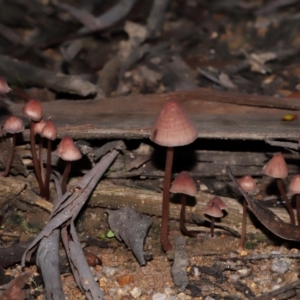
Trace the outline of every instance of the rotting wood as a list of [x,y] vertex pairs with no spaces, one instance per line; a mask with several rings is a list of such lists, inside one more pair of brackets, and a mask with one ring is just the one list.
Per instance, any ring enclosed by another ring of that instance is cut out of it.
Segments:
[[[52,102],[43,102],[44,119],[50,118],[57,124],[59,137],[68,134],[75,139],[145,139],[149,137],[150,129],[165,100],[170,98],[178,100],[194,121],[199,131],[198,138],[232,139],[249,139],[253,140],[278,139],[284,139],[297,140],[300,129],[300,120],[296,119],[292,122],[281,122],[282,116],[287,113],[284,109],[299,109],[300,105],[297,99],[278,98],[262,96],[219,92],[207,89],[200,88],[193,91],[177,92],[155,95],[133,95],[126,97],[107,98],[100,101],[86,100],[79,101],[59,100]],[[12,104],[9,108],[11,113],[21,117],[22,104]],[[23,139],[28,140],[29,134],[27,129],[23,134]],[[246,105],[238,105],[227,102],[232,102]],[[269,108],[279,106],[283,109]],[[4,117],[0,117],[0,121],[4,122]]]
[[22,180],[15,179],[14,177],[0,177],[0,208],[7,202],[11,200],[12,200],[23,191],[26,185],[26,182]]
[[[88,204],[90,207],[99,207],[113,209],[117,209],[126,205],[130,206],[139,212],[147,214],[161,217],[161,209],[162,197],[161,193],[157,193],[152,191],[115,185],[107,180],[103,180],[98,185],[94,191]],[[229,226],[240,227],[242,220],[242,204],[237,201],[239,200],[226,197],[221,197],[223,201],[227,204],[229,212],[226,217],[222,218],[222,222]],[[200,191],[196,197],[197,203],[193,206],[187,206],[186,209],[187,216],[185,221],[192,223],[192,214],[204,214],[206,204],[214,195],[201,192]],[[179,220],[181,204],[176,204],[171,201],[170,206],[170,218],[172,219]],[[275,208],[271,210],[285,221],[290,220],[284,209]],[[252,228],[246,231],[249,233],[258,231],[253,226],[253,222],[249,219],[247,224],[252,224],[247,227]]]

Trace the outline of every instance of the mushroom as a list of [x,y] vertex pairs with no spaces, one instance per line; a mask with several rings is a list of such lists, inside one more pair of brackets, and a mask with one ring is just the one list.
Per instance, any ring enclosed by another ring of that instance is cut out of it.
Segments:
[[279,152],[280,153],[275,153],[274,155],[265,166],[263,170],[264,174],[276,179],[277,186],[283,199],[285,200],[287,209],[291,220],[291,224],[295,225],[295,218],[293,210],[290,202],[285,192],[283,184],[282,179],[287,177],[288,175],[288,171],[286,163],[282,154]]
[[35,123],[40,121],[42,118],[42,107],[40,101],[32,99],[27,102],[24,106],[22,110],[22,114],[29,119],[30,119],[30,139],[31,149],[33,164],[36,176],[39,184],[41,197],[44,197],[44,187],[41,174],[41,171],[38,160],[35,147],[36,147],[35,142],[34,131]]
[[176,193],[181,194],[181,202],[180,223],[180,228],[183,234],[194,237],[198,236],[198,232],[194,231],[188,231],[185,226],[185,215],[186,199],[186,195],[188,195],[192,197],[195,197],[197,193],[197,189],[194,181],[188,172],[184,171],[182,171],[182,172],[178,174],[172,183],[170,190],[170,192],[175,194]]
[[187,145],[195,141],[198,135],[198,131],[194,124],[180,106],[178,102],[174,100],[167,100],[161,110],[151,130],[150,139],[156,144],[167,147],[164,182],[162,210],[161,235],[161,241],[164,251],[169,251],[172,247],[169,240],[168,235],[169,211],[169,193],[171,181],[171,177],[174,151],[174,147],[179,146]]
[[[246,175],[241,178],[238,181],[239,184],[244,191],[248,193],[253,193],[255,190],[256,192],[256,183],[254,179],[250,176],[248,175]],[[244,247],[246,232],[246,218],[247,206],[247,202],[245,198],[243,200],[243,210],[242,225],[241,236],[240,241],[238,247],[238,252],[242,251],[242,250]]]
[[9,173],[10,168],[13,158],[15,149],[16,141],[16,134],[22,132],[24,129],[23,120],[15,116],[11,116],[7,118],[2,127],[2,130],[6,133],[12,134],[12,144],[10,153],[7,161],[5,170],[4,171],[0,173],[1,176],[6,177]]
[[[41,138],[47,138],[47,155],[46,172],[44,184],[45,190],[45,198],[49,200],[50,196],[50,189],[49,189],[51,170],[51,141],[55,140],[57,137],[57,129],[53,121],[52,120],[48,120],[43,128],[42,132],[41,133]],[[40,160],[42,160],[42,156],[41,155]]]
[[289,192],[296,195],[296,205],[297,217],[298,227],[300,224],[300,174],[298,174],[294,176],[290,183],[289,188]]
[[0,94],[6,94],[10,92],[11,90],[11,89],[8,85],[5,79],[1,77],[0,78]]
[[211,236],[213,239],[214,235],[214,227],[215,219],[223,217],[224,214],[223,214],[222,210],[227,210],[227,206],[220,198],[215,196],[210,200],[208,202],[206,206],[206,208],[204,212],[207,215],[211,217]]
[[64,136],[59,144],[57,148],[56,154],[67,163],[62,177],[61,180],[62,193],[64,194],[66,191],[66,187],[67,179],[71,169],[71,165],[72,161],[74,161],[79,160],[82,156],[79,150],[76,146],[73,140],[70,136]]

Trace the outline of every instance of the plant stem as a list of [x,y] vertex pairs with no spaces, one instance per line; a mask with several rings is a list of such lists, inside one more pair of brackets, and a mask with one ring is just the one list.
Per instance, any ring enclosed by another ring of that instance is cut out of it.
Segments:
[[295,225],[295,218],[293,210],[290,202],[285,192],[282,181],[280,178],[276,178],[277,185],[281,195],[285,201],[286,202],[286,206],[291,220],[291,224]]
[[238,246],[238,250],[239,252],[243,250],[245,241],[246,231],[246,219],[247,207],[247,203],[246,199],[243,199],[243,210],[242,225],[241,236],[240,241]]
[[51,141],[49,138],[47,141],[47,162],[46,167],[45,184],[45,196],[48,201],[50,198],[50,190],[49,186],[50,184],[51,166]]
[[42,181],[45,186],[45,176],[43,162],[43,137],[40,136],[39,139],[40,137],[39,144],[39,158],[40,166]]
[[161,243],[164,251],[166,252],[172,249],[172,247],[168,237],[169,214],[169,205],[170,191],[169,193],[171,182],[171,177],[173,161],[174,151],[174,147],[168,147],[167,149],[166,160],[165,168],[164,185],[163,195],[162,212],[161,233]]
[[215,218],[213,217],[211,217],[211,238],[214,238],[214,228]]
[[64,194],[67,190],[66,185],[67,187],[67,182],[68,176],[70,172],[71,168],[71,161],[67,161],[66,164],[66,166],[63,174],[61,180],[62,194]]
[[0,176],[6,177],[9,174],[10,168],[13,158],[15,150],[16,140],[16,134],[13,134],[12,140],[12,144],[9,156],[7,161],[5,170],[4,171],[0,173]]
[[193,237],[198,237],[201,233],[197,231],[191,231],[187,230],[186,226],[185,225],[185,214],[186,200],[186,196],[185,194],[181,194],[181,203],[180,220],[180,226],[181,232],[185,235]]
[[44,186],[42,180],[41,173],[35,147],[36,145],[35,146],[34,128],[34,121],[31,120],[30,133],[30,139],[31,149],[33,164],[35,172],[36,177],[40,188],[40,196],[43,197],[44,197]]

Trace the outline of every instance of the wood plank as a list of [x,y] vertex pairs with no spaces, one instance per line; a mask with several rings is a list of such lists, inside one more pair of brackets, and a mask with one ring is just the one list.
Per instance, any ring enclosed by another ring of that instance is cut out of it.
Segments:
[[[43,103],[44,117],[53,119],[58,127],[59,137],[68,134],[75,138],[92,139],[102,139],[106,138],[119,139],[143,139],[148,138],[151,127],[164,101],[169,98],[177,99],[195,122],[199,130],[198,138],[235,139],[247,139],[262,140],[279,138],[293,140],[297,139],[300,131],[300,119],[289,122],[281,121],[282,116],[288,112],[283,109],[264,107],[259,107],[216,102],[233,102],[242,97],[241,103],[260,106],[262,104],[272,106],[272,101],[276,103],[293,103],[289,106],[294,109],[300,107],[300,101],[296,99],[283,99],[254,95],[242,95],[224,92],[218,92],[205,89],[198,89],[191,92],[180,92],[157,95],[136,95],[125,97],[107,98],[100,101],[86,100],[75,101],[69,100],[61,100]],[[19,116],[23,105],[14,104],[9,107],[11,113]],[[28,140],[28,131],[24,131],[24,138]],[[0,119],[3,123],[3,115]]]

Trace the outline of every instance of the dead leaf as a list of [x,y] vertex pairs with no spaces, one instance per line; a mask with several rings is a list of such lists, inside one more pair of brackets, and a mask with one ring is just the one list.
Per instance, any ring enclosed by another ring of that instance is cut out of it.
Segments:
[[244,196],[250,208],[253,213],[262,224],[273,233],[278,236],[284,239],[289,240],[296,241],[300,241],[300,226],[293,225],[285,222],[276,215],[270,210],[268,208],[264,207],[247,194],[239,185],[233,175],[231,170],[228,165],[226,168],[228,174],[237,190]]
[[151,226],[153,222],[150,217],[136,212],[131,208],[128,205],[118,210],[107,210],[109,215],[108,222],[117,239],[124,242],[132,251],[137,259],[140,265],[145,265],[146,263],[145,254],[143,250],[144,240],[147,234],[148,230]]

